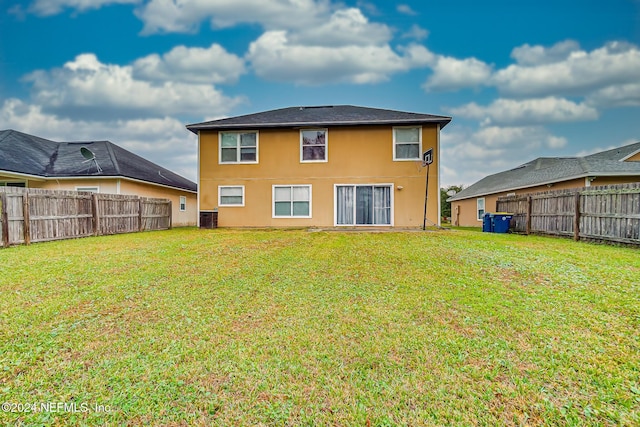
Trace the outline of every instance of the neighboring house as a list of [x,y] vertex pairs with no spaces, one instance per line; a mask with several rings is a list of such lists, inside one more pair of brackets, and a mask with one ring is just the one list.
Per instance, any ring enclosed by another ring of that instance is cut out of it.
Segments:
[[485,177],[447,200],[452,203],[452,224],[459,226],[481,226],[483,213],[488,212],[495,212],[497,197],[509,195],[534,193],[553,190],[626,183],[640,181],[640,142],[582,157],[556,158],[538,158],[513,169]]
[[187,129],[199,135],[198,205],[201,221],[217,212],[219,227],[353,227],[359,226],[406,227],[422,227],[424,213],[426,170],[421,164],[422,152],[433,148],[433,162],[429,169],[428,218],[433,223],[439,222],[439,131],[450,122],[451,117],[343,105],[339,106],[293,107],[188,125]]
[[195,225],[197,217],[196,208],[197,188],[195,183],[126,150],[108,141],[76,142],[57,142],[19,132],[14,130],[2,130],[0,134],[0,186],[12,186],[62,190],[88,191],[171,199],[173,208],[172,225],[177,226]]

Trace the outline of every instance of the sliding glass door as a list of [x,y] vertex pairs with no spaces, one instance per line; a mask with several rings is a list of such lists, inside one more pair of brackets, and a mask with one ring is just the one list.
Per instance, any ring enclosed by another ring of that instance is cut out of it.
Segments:
[[391,185],[336,185],[335,191],[336,199],[336,225],[391,225]]

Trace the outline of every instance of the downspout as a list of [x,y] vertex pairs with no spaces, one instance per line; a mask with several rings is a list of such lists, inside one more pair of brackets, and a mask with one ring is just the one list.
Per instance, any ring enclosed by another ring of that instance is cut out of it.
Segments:
[[438,122],[437,127],[437,134],[436,138],[437,152],[438,167],[437,168],[437,213],[438,211],[437,220],[437,224],[439,228],[441,225],[441,205],[440,182],[441,167],[440,162],[441,157],[440,146],[440,125]]
[[196,179],[197,187],[197,199],[196,222],[196,226],[200,229],[200,193],[201,189],[200,168],[200,137],[202,131],[198,130],[197,141],[197,175]]

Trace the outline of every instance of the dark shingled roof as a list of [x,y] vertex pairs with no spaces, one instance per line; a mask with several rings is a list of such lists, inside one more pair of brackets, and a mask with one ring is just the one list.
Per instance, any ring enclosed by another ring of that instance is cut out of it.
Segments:
[[411,125],[429,123],[438,123],[443,127],[451,121],[451,117],[417,113],[344,105],[336,106],[306,106],[291,107],[252,114],[186,125],[187,129],[195,133],[201,130],[223,130],[316,126],[339,126],[380,124]]
[[[57,142],[34,136],[13,130],[1,130],[0,135],[0,171],[31,175],[47,178],[66,177],[124,177],[194,192],[198,189],[195,183],[173,172],[107,141],[65,142]],[[94,153],[96,160],[102,171],[99,173],[95,162],[87,160],[81,153],[82,146]]]
[[548,184],[580,178],[603,176],[637,176],[640,181],[640,161],[623,161],[628,157],[640,151],[640,142],[632,144],[582,157],[554,158],[538,158],[513,169],[488,176],[477,182],[448,199],[448,201],[454,201]]

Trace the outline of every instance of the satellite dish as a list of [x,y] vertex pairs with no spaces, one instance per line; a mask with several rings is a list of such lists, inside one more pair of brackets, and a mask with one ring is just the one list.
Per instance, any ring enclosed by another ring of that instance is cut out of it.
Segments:
[[448,193],[445,193],[449,196],[453,196],[458,193],[457,192],[457,191],[452,189],[446,192]]
[[95,159],[95,155],[92,151],[85,147],[81,147],[80,150],[81,153],[84,158],[88,160],[93,160]]
[[97,170],[96,173],[102,173],[103,171],[99,164],[98,163],[95,157],[95,155],[92,151],[85,147],[81,147],[80,150],[81,155],[87,160],[82,161],[84,163],[93,161],[95,165]]

